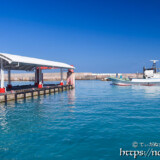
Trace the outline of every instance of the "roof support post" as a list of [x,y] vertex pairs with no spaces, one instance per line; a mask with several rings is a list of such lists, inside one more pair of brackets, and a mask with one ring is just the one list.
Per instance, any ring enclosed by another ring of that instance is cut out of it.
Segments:
[[38,69],[36,67],[35,72],[35,86],[39,85],[38,84]]
[[43,88],[42,75],[42,70],[39,66],[39,72],[38,76],[39,74],[39,79],[38,88]]
[[61,80],[60,85],[64,86],[62,85],[64,85],[63,78],[63,70],[64,69],[60,68]]
[[7,86],[10,90],[12,88],[11,81],[11,70],[9,68],[8,73],[8,86]]
[[4,71],[3,64],[3,60],[1,58],[1,84],[0,93],[5,93],[4,82]]

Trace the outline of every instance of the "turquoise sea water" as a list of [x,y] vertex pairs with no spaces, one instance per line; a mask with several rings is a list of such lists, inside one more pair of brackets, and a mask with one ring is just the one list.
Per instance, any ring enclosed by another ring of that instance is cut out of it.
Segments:
[[[73,90],[53,95],[42,96],[39,98],[27,99],[25,103],[22,99],[17,104],[10,102],[6,107],[4,104],[0,104],[0,160],[73,160],[107,160],[134,159],[133,157],[120,157],[120,148],[128,150],[136,150],[132,146],[132,142],[136,141],[146,143],[155,142],[160,143],[160,87],[149,87],[145,86],[141,87],[120,87],[110,85],[110,82],[96,81],[76,81],[76,90]],[[157,157],[151,157],[148,159],[160,159]],[[139,150],[143,149],[146,150],[146,148],[138,147]],[[143,159],[141,156],[136,159]],[[155,149],[160,150],[160,148]]]

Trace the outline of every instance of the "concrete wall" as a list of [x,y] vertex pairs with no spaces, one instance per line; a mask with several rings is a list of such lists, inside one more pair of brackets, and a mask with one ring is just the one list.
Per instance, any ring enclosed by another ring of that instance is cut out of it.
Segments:
[[[75,73],[76,79],[77,80],[88,80],[103,79],[107,77],[114,77],[117,75],[114,73]],[[24,73],[18,74],[12,73],[11,76],[11,80],[14,81],[34,81],[35,78],[35,74],[33,73]],[[60,73],[44,73],[43,78],[44,76],[44,81],[60,81]],[[119,73],[119,75],[122,75],[124,77],[128,77],[137,78],[138,75],[138,79],[139,78],[142,78],[143,75],[141,74],[129,73]],[[5,79],[7,82],[8,78],[7,74],[5,74],[5,75]],[[65,80],[67,75],[65,71],[64,73],[64,78]]]

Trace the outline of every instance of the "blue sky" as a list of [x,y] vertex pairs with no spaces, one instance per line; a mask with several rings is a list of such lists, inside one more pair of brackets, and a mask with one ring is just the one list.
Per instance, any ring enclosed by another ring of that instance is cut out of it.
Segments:
[[13,0],[0,0],[0,51],[27,56],[64,62],[75,65],[77,72],[133,72],[142,71],[143,65],[152,65],[149,61],[151,59],[160,59],[160,0],[87,0]]

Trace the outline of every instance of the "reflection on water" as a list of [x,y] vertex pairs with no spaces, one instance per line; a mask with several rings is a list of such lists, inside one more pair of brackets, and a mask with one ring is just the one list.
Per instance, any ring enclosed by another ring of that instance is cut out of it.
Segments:
[[132,91],[135,91],[136,95],[138,92],[142,92],[145,97],[148,98],[146,97],[150,98],[154,98],[159,97],[160,93],[160,86],[132,86],[130,87],[134,90]]
[[75,89],[74,89],[67,91],[68,101],[69,104],[75,104]]
[[76,109],[75,104],[75,89],[74,89],[67,91],[68,105],[69,103],[70,112],[74,112],[75,107]]
[[0,108],[0,125],[1,129],[5,131],[6,129],[7,123],[6,118],[6,114],[7,114],[5,105],[1,105]]

